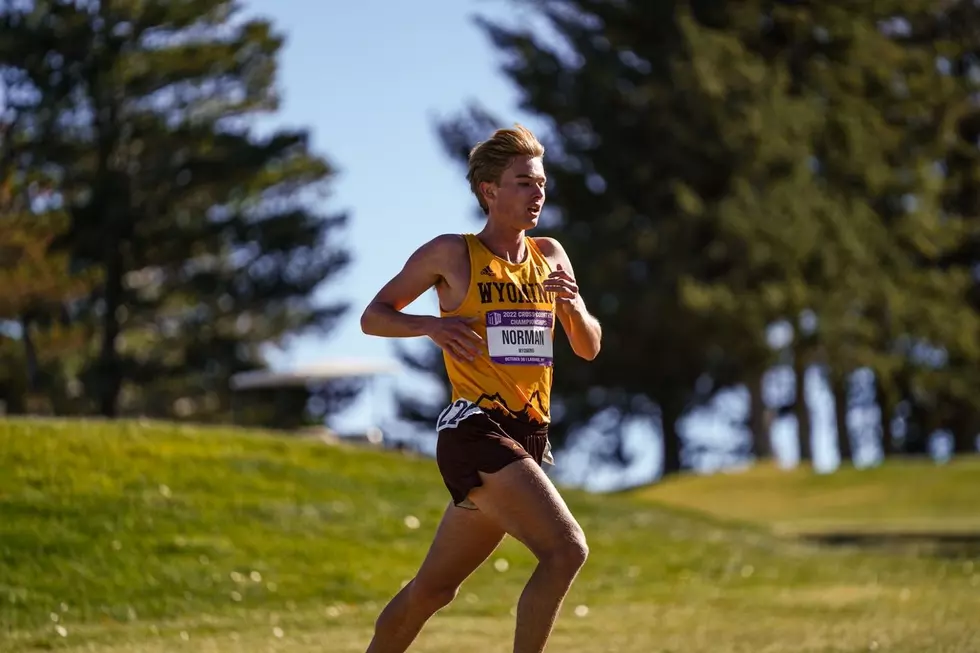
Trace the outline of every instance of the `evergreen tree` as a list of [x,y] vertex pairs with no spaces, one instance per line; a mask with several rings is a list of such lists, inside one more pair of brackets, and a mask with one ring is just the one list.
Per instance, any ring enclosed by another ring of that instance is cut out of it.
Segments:
[[[963,230],[964,236],[931,261],[939,272],[957,270],[969,286],[963,307],[969,309],[974,317],[980,310],[980,277],[976,273],[980,259],[980,154],[976,146],[980,133],[980,114],[974,100],[980,81],[980,8],[975,3],[947,2],[937,7],[931,3],[916,3],[912,6],[895,6],[895,16],[890,24],[908,46],[924,52],[940,72],[956,81],[957,101],[944,116],[953,134],[942,141],[943,153],[940,166],[945,178],[939,210],[948,221]],[[942,387],[931,384],[933,400],[943,414],[941,426],[952,431],[954,453],[976,454],[980,432],[980,401],[975,390],[980,384],[976,332],[972,324],[962,320],[948,324],[954,340],[940,351]],[[923,394],[918,386],[902,394],[899,409],[916,405]],[[904,449],[925,450],[925,439],[906,436],[903,440]]]
[[[607,411],[658,418],[662,425],[666,474],[687,464],[676,429],[677,420],[727,387],[750,386],[752,428],[764,432],[767,411],[795,414],[802,460],[812,455],[804,379],[809,369],[821,369],[837,404],[838,444],[845,461],[853,452],[846,416],[854,373],[870,368],[884,396],[918,397],[925,432],[939,427],[966,365],[977,357],[968,335],[976,331],[975,313],[965,306],[969,275],[940,263],[963,243],[964,230],[939,211],[949,186],[934,171],[947,152],[964,95],[952,80],[936,72],[936,46],[916,48],[888,26],[898,11],[926,11],[925,6],[849,3],[810,5],[788,2],[686,2],[658,3],[557,0],[535,4],[557,38],[483,21],[483,28],[506,58],[504,71],[522,93],[522,109],[546,119],[553,128],[547,140],[552,217],[543,230],[560,238],[576,263],[580,286],[603,322],[606,343],[598,360],[588,367],[570,365],[556,375],[556,436]],[[764,372],[779,363],[792,366],[797,395],[790,405],[766,407],[759,390]],[[489,125],[478,109],[445,126],[442,136],[460,161]],[[782,352],[771,350],[766,332],[779,323],[790,325],[794,337]],[[751,437],[757,454],[766,447],[765,432]],[[557,367],[570,364],[569,352],[558,350]]]
[[850,444],[845,433],[848,377],[860,367],[873,370],[883,416],[882,448],[887,452],[892,448],[891,422],[899,403],[921,405],[906,417],[907,432],[927,434],[949,421],[944,408],[957,400],[954,390],[975,367],[977,349],[970,335],[976,328],[976,314],[964,301],[970,281],[968,271],[942,262],[966,243],[961,211],[946,199],[957,182],[943,171],[951,154],[964,150],[957,134],[970,91],[961,81],[943,71],[941,55],[968,58],[968,51],[933,28],[949,20],[931,1],[815,4],[804,8],[786,2],[770,4],[763,21],[767,28],[749,42],[767,58],[788,61],[796,93],[813,95],[824,107],[826,119],[815,141],[815,163],[825,192],[840,198],[847,208],[853,234],[841,242],[844,252],[864,251],[877,270],[862,268],[823,291],[818,333],[819,359],[836,397],[840,450],[846,459]]
[[[350,257],[334,237],[347,218],[318,211],[333,172],[327,161],[312,152],[304,131],[280,131],[260,138],[251,123],[277,109],[276,60],[283,41],[267,21],[240,19],[240,3],[218,0],[128,2],[103,0],[71,4],[37,1],[30,9],[9,8],[3,17],[5,34],[35,59],[58,62],[58,79],[37,80],[40,87],[70,80],[74,105],[63,112],[51,148],[63,182],[60,188],[71,219],[67,234],[58,244],[78,268],[97,271],[101,282],[84,312],[95,330],[94,351],[81,375],[92,408],[102,415],[135,414],[203,420],[230,420],[232,405],[229,380],[234,373],[264,367],[263,347],[311,330],[327,333],[346,309],[346,304],[316,305],[313,294],[348,263]],[[4,62],[17,67],[18,59],[9,55]]]
[[[58,179],[48,164],[48,140],[58,108],[66,101],[68,86],[51,84],[44,94],[25,93],[33,79],[46,77],[45,63],[26,56],[17,68],[0,66],[0,244],[0,324],[4,333],[2,346],[5,351],[3,399],[8,410],[15,412],[71,412],[68,380],[80,361],[76,352],[86,344],[85,326],[73,321],[73,308],[93,288],[94,280],[90,275],[70,273],[67,255],[50,252],[50,244],[67,229],[68,217],[57,196]],[[19,52],[12,47],[7,56]]]
[[[567,350],[556,353],[557,374],[555,391],[561,406],[556,435],[611,410],[622,418],[639,415],[661,423],[664,473],[672,473],[691,463],[683,454],[677,427],[682,416],[707,402],[719,390],[739,380],[741,372],[728,347],[741,340],[743,353],[763,362],[769,355],[763,344],[763,315],[755,329],[726,328],[689,298],[691,284],[724,275],[732,263],[726,243],[718,241],[717,226],[722,201],[730,197],[744,159],[756,156],[751,149],[762,127],[757,102],[769,100],[776,94],[766,75],[766,62],[749,57],[735,40],[711,33],[693,14],[665,13],[663,5],[632,3],[567,3],[542,4],[541,10],[573,54],[559,52],[529,32],[483,23],[495,44],[509,56],[506,72],[523,92],[523,108],[552,120],[555,127],[549,146],[550,203],[558,210],[544,231],[557,235],[575,262],[579,285],[604,325],[605,340],[601,356],[587,367],[572,364]],[[615,456],[623,458],[618,418],[611,422]],[[738,132],[732,125],[748,116]]]

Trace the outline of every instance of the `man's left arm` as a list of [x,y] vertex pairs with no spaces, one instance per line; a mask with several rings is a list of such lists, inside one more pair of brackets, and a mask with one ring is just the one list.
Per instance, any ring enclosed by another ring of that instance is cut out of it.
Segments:
[[542,252],[552,264],[553,271],[543,285],[546,291],[554,293],[556,304],[556,313],[568,338],[574,353],[583,359],[592,360],[598,355],[601,345],[602,330],[599,321],[589,313],[584,300],[579,293],[574,271],[568,256],[559,242],[551,238],[536,238],[535,240]]

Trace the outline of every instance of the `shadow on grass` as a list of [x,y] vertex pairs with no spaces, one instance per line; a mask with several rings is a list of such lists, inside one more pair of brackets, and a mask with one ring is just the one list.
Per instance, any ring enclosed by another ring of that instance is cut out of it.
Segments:
[[899,531],[879,532],[834,530],[814,533],[800,533],[796,536],[803,541],[821,546],[856,548],[884,552],[921,555],[942,558],[980,558],[980,533],[929,531]]

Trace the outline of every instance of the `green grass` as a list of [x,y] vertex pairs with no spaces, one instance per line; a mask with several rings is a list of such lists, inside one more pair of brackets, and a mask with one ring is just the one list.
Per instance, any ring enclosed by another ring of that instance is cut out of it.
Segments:
[[[0,651],[62,650],[95,652],[258,651],[354,653],[365,650],[378,609],[419,565],[447,499],[433,461],[256,433],[155,424],[0,421]],[[569,597],[548,651],[568,653],[690,653],[870,651],[972,653],[980,648],[975,622],[980,610],[980,558],[896,555],[820,548],[774,535],[756,525],[723,521],[759,515],[717,510],[714,517],[667,505],[653,496],[602,496],[565,492],[589,539],[592,555]],[[466,582],[458,600],[430,623],[411,651],[419,653],[509,652],[515,603],[534,561],[517,543],[507,539],[488,564]],[[929,474],[937,488],[959,477],[950,468],[897,472],[880,481],[898,486]],[[784,509],[770,506],[764,520],[777,521],[793,517],[791,500]],[[811,514],[805,476],[796,497],[803,514]],[[817,515],[859,517],[846,506]],[[736,486],[745,479],[724,477]]]
[[881,466],[865,469],[846,468],[831,474],[815,474],[803,469],[786,470],[770,465],[760,465],[743,471],[705,476],[687,476],[631,492],[631,496],[664,505],[706,513],[720,518],[740,520],[767,526],[780,533],[815,532],[842,529],[854,531],[980,533],[980,457],[965,457],[941,466],[929,461],[895,460]]

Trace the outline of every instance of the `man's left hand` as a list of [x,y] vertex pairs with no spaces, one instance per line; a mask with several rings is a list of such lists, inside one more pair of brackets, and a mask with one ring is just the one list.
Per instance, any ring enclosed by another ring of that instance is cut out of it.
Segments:
[[557,304],[562,305],[562,308],[572,308],[579,302],[579,290],[574,278],[559,264],[556,270],[551,273],[542,285],[547,292],[553,293]]

